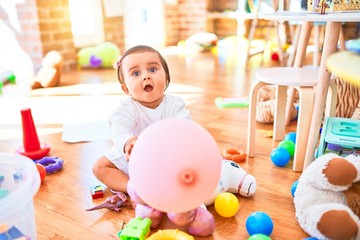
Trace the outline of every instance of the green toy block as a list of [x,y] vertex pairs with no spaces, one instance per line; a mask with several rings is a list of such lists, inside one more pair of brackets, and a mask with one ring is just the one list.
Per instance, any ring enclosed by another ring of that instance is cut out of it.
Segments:
[[120,231],[119,230],[118,236],[120,240],[145,240],[145,238],[150,231],[151,221],[148,217],[143,219],[141,217],[137,217],[132,219],[131,219],[127,225],[126,224],[125,228]]

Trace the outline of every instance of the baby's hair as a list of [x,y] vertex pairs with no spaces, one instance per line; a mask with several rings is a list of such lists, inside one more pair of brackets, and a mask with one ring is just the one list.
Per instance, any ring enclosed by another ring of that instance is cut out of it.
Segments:
[[170,81],[170,75],[167,63],[163,57],[158,51],[151,47],[146,45],[137,45],[127,50],[121,57],[116,64],[117,68],[117,76],[120,83],[121,84],[125,84],[122,68],[122,60],[127,56],[136,53],[149,52],[153,52],[157,54],[159,56],[162,66],[164,69],[166,76],[166,86],[165,90],[169,85]]

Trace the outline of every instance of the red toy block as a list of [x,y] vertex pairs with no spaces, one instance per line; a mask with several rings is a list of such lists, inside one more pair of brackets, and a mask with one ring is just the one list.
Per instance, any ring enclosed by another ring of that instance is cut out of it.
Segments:
[[104,197],[103,190],[102,186],[100,185],[95,186],[91,187],[91,191],[92,199],[96,199]]

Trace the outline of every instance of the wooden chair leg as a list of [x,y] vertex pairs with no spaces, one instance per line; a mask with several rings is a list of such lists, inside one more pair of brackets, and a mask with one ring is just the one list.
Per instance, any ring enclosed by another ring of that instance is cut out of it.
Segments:
[[254,157],[255,138],[256,120],[256,119],[257,97],[259,89],[267,84],[263,82],[259,81],[252,85],[251,90],[250,88],[249,104],[248,125],[247,147],[248,157]]
[[287,94],[287,86],[284,86],[278,85],[276,89],[276,101],[274,119],[274,127],[273,140],[278,141],[283,140],[285,133],[285,106]]
[[306,147],[308,140],[308,136],[311,122],[311,118],[313,109],[314,97],[314,91],[312,87],[296,87],[299,93],[299,108],[297,124],[296,137],[296,141],[294,157],[293,162],[293,171],[303,171],[304,161],[306,151]]
[[325,116],[330,117],[334,117],[336,114],[337,95],[337,87],[335,83],[335,81],[331,80],[328,91],[327,95],[326,104]]

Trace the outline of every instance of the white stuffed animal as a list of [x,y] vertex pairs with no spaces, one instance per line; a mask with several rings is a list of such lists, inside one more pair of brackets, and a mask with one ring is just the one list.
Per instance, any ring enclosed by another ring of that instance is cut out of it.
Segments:
[[209,205],[214,203],[215,199],[220,193],[225,192],[238,193],[243,196],[250,197],[255,193],[256,189],[256,180],[254,176],[248,173],[235,162],[230,160],[222,160],[221,173],[218,185],[210,198],[204,205]]
[[306,168],[299,179],[294,195],[294,201],[296,213],[296,217],[301,227],[311,236],[320,239],[347,240],[353,239],[360,240],[360,157],[354,155],[350,155],[344,158],[332,153],[328,153],[317,158]]

